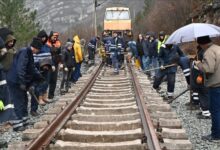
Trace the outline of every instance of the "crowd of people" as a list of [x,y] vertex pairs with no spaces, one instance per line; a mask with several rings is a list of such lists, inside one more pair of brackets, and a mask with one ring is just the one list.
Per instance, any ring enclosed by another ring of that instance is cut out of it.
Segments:
[[197,119],[212,119],[212,126],[210,135],[202,137],[203,140],[210,140],[208,141],[220,140],[220,88],[219,68],[220,58],[219,51],[220,47],[212,43],[210,37],[206,36],[197,38],[198,47],[195,58],[191,58],[184,54],[184,53],[177,44],[165,44],[168,37],[164,31],[159,32],[158,39],[153,32],[149,32],[146,34],[139,34],[136,41],[132,35],[130,35],[128,40],[123,39],[121,35],[116,32],[113,32],[112,36],[105,33],[103,38],[103,42],[105,45],[105,49],[109,56],[106,61],[106,63],[113,66],[115,74],[118,74],[120,68],[124,60],[123,51],[128,51],[127,60],[129,62],[133,61],[136,67],[143,72],[152,80],[154,89],[161,94],[161,90],[160,86],[163,81],[167,81],[167,92],[163,96],[165,101],[171,102],[175,99],[174,95],[176,74],[179,65],[185,77],[187,85],[190,90],[190,102],[186,103],[187,109],[201,110],[201,112],[197,113]]
[[[97,49],[98,41],[104,44],[106,59],[106,66],[112,66],[113,70],[113,74],[117,75],[123,67],[125,53],[127,52],[127,62],[133,62],[137,68],[145,73],[152,81],[154,89],[161,94],[160,86],[163,81],[167,81],[167,92],[163,95],[165,101],[171,101],[175,98],[174,95],[176,74],[179,66],[184,74],[188,87],[192,91],[190,95],[192,99],[190,108],[201,109],[202,111],[196,115],[200,119],[212,119],[212,134],[208,136],[203,137],[204,140],[220,140],[220,84],[219,71],[220,55],[219,47],[213,44],[209,36],[200,37],[197,39],[198,47],[197,55],[193,58],[187,57],[177,44],[165,44],[168,37],[163,30],[157,36],[152,31],[145,34],[139,34],[136,40],[132,35],[127,35],[128,39],[124,39],[120,33],[116,32],[110,33],[104,32],[102,39],[98,36],[91,38],[87,45],[89,63],[95,64],[95,56]],[[16,39],[13,35],[13,32],[6,28],[1,28],[0,33],[0,111],[5,111],[9,103],[14,105],[14,115],[10,115],[10,120],[13,126],[14,131],[23,131],[28,124],[30,124],[28,117],[28,92],[31,96],[31,110],[30,114],[37,117],[37,112],[39,104],[43,106],[50,102],[54,97],[57,84],[58,72],[61,71],[63,75],[60,88],[60,95],[65,94],[71,86],[71,82],[74,83],[81,77],[80,67],[84,59],[85,47],[85,40],[81,41],[78,35],[73,36],[72,40],[68,40],[63,46],[59,38],[59,33],[51,31],[49,35],[43,30],[38,33],[33,39],[30,46],[17,50],[15,49]],[[1,122],[5,121],[2,116]]]
[[0,31],[0,112],[0,123],[8,121],[12,124],[14,131],[23,131],[27,125],[31,124],[28,113],[28,92],[31,97],[31,107],[30,114],[33,116],[39,116],[38,107],[39,105],[43,106],[51,102],[54,97],[58,78],[58,72],[61,71],[63,75],[60,88],[60,94],[65,94],[71,86],[70,82],[75,83],[81,76],[80,68],[83,61],[83,44],[81,47],[79,35],[75,35],[72,40],[68,40],[65,44],[62,45],[59,39],[59,33],[51,31],[49,35],[43,30],[38,33],[33,39],[29,46],[17,50],[15,49],[16,39],[13,35],[13,32],[7,28],[1,28]]

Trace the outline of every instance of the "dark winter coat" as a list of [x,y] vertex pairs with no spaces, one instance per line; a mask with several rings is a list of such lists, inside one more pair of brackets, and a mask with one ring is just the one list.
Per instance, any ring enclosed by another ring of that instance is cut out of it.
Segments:
[[46,59],[49,60],[50,60],[50,64],[52,65],[52,62],[51,49],[46,43],[41,49],[38,54],[34,54],[33,57],[34,55],[34,61],[37,68],[41,67],[40,66],[40,62],[41,62]]
[[91,50],[95,50],[96,48],[97,41],[96,37],[94,37],[89,41],[88,45],[88,49]]
[[103,40],[103,42],[105,46],[105,50],[108,51],[109,51],[109,48],[111,44],[112,37],[108,36],[109,37],[105,37]]
[[144,49],[144,55],[147,56],[145,57],[150,56],[149,45],[149,40],[144,40],[144,47],[143,51]]
[[158,57],[157,44],[156,40],[152,40],[154,41],[149,41],[148,44],[149,56],[150,58],[154,57]]
[[74,51],[72,50],[68,51],[70,50],[64,49],[62,53],[62,62],[64,66],[65,67],[69,68],[73,68],[75,66],[75,62]]
[[[170,65],[176,63],[178,63],[178,61],[180,57],[184,57],[184,55],[180,48],[178,47],[180,46],[174,45],[173,45],[171,49],[167,48],[164,44],[163,46],[161,46],[159,55],[159,59],[161,63],[161,65],[166,66],[166,65]],[[172,66],[174,67],[170,67],[165,70],[168,71],[170,73],[176,73],[177,69],[177,66]]]
[[138,39],[137,44],[137,46],[138,56],[142,57],[144,55],[144,51],[145,45],[144,40],[139,41]]
[[14,84],[21,85],[21,84],[26,86],[27,87],[31,85],[34,80],[38,80],[41,79],[41,76],[39,72],[36,68],[34,64],[34,60],[32,51],[30,47],[26,48],[23,48],[18,51],[14,58],[12,66],[9,71],[7,76],[7,80],[8,84]]
[[157,46],[157,41],[155,40],[151,41],[150,40],[148,44],[149,54],[150,58],[154,57],[158,57]]
[[122,42],[121,38],[117,37],[115,37],[111,39],[111,44],[109,48],[110,50],[110,52],[116,52],[120,53],[122,50]]

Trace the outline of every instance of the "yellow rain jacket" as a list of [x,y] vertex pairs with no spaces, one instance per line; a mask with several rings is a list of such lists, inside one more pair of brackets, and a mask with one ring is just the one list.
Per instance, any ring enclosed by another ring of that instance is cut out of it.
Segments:
[[73,37],[73,39],[75,42],[73,46],[74,50],[75,58],[76,63],[81,63],[83,60],[82,52],[80,43],[80,39],[79,39],[78,35],[77,35]]

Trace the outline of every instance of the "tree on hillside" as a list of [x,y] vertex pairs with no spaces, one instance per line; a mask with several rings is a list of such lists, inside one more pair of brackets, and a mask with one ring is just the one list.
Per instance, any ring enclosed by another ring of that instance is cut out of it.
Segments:
[[144,7],[144,12],[143,12],[145,15],[149,12],[152,7],[153,3],[154,5],[155,0],[145,0],[144,3],[145,4]]
[[39,29],[39,24],[37,23],[35,23],[36,15],[36,11],[32,12],[30,12],[30,10],[26,8],[25,7],[25,0],[0,0],[1,1],[0,6],[0,26],[2,26],[10,28],[14,32],[18,42],[18,46],[23,46],[27,44],[32,38],[34,36],[35,36]]

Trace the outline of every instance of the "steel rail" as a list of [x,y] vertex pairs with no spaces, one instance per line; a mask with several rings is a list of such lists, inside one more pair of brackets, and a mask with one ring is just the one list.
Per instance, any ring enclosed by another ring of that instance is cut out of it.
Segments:
[[160,144],[156,134],[155,129],[151,120],[151,118],[146,106],[144,100],[143,92],[141,88],[136,75],[133,68],[132,68],[130,63],[128,63],[128,67],[131,74],[133,84],[138,106],[141,117],[142,122],[144,130],[145,137],[147,141],[148,149],[153,150],[161,150]]
[[103,63],[100,63],[98,68],[97,69],[90,78],[85,85],[80,91],[80,92],[78,95],[75,100],[74,100],[69,104],[65,108],[50,124],[44,129],[36,139],[32,140],[30,144],[29,145],[28,144],[26,149],[29,150],[43,150],[47,148],[51,141],[57,134],[59,132],[69,119],[76,110],[76,109],[80,104],[87,94],[93,85],[96,79],[100,73],[102,66],[103,68]]

